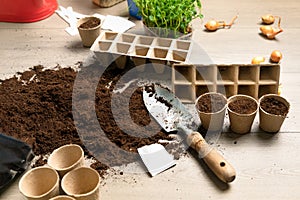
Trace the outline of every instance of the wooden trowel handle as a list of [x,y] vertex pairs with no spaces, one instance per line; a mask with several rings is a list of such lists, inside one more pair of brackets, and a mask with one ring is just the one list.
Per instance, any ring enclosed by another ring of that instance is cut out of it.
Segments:
[[187,138],[187,141],[188,145],[198,152],[199,156],[203,159],[208,166],[215,174],[219,179],[226,183],[231,182],[235,179],[236,174],[235,170],[230,163],[227,162],[222,155],[218,153],[218,151],[210,146],[205,140],[200,133],[196,132],[192,132],[194,133],[189,134]]

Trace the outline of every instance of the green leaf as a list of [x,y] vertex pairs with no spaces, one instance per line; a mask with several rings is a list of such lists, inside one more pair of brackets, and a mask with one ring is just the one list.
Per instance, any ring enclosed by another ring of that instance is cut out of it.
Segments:
[[149,19],[152,23],[153,22],[155,21],[154,17],[151,15],[150,14]]

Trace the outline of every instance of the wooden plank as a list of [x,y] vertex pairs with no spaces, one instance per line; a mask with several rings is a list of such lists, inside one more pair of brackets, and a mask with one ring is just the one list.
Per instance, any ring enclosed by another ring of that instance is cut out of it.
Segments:
[[[180,159],[175,167],[153,178],[149,177],[140,166],[129,166],[110,171],[101,184],[101,199],[156,199],[255,199],[266,199],[279,200],[284,199],[295,200],[300,198],[299,184],[300,176],[300,151],[298,147],[300,142],[300,92],[300,70],[298,65],[300,40],[298,39],[300,32],[299,18],[300,1],[294,0],[283,1],[279,0],[267,1],[253,0],[249,1],[231,0],[224,1],[218,0],[202,1],[203,7],[204,20],[194,20],[193,26],[195,30],[193,38],[216,64],[250,63],[252,57],[260,55],[268,57],[272,50],[277,49],[281,50],[283,54],[281,65],[281,71],[282,95],[291,102],[291,110],[279,133],[272,135],[261,132],[258,127],[258,117],[257,115],[252,129],[252,133],[241,136],[234,135],[228,132],[228,118],[226,118],[226,131],[214,145],[235,167],[237,171],[237,178],[232,184],[226,185],[217,180],[202,162],[197,160],[190,154]],[[72,37],[63,31],[67,24],[55,14],[49,18],[35,23],[0,23],[0,79],[24,70],[34,65],[41,64],[50,67],[59,64],[65,66],[72,65],[78,61],[84,61],[90,54],[89,50],[81,46],[79,36]],[[96,13],[126,16],[128,12],[127,2],[125,1],[111,8],[105,9],[99,8],[90,1],[75,0],[58,0],[59,4],[65,7],[72,6],[74,10],[84,14],[91,14]],[[259,35],[260,16],[269,13],[281,16],[284,32],[278,35],[277,40],[267,40]],[[221,30],[211,33],[203,32],[203,25],[208,19],[213,19],[229,21],[238,12],[239,18],[230,30]],[[15,199],[23,199],[18,190],[18,180],[10,188],[0,195],[0,200]],[[137,21],[137,28],[142,28],[141,23]],[[125,173],[120,176],[120,170]]]

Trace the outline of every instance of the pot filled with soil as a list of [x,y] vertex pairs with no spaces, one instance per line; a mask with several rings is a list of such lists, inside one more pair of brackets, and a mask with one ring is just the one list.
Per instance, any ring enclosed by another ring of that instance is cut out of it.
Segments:
[[228,111],[230,123],[230,127],[233,132],[240,134],[244,134],[250,132],[252,125],[258,109],[258,104],[257,100],[250,96],[246,95],[233,95],[235,96],[231,96],[228,100]]
[[259,119],[260,117],[259,124],[260,128],[266,132],[275,133],[279,131],[289,111],[290,105],[288,101],[284,98],[278,95],[274,94],[269,94],[262,96],[259,100]]
[[195,103],[196,109],[200,118],[202,126],[207,130],[214,131],[218,131],[222,130],[224,121],[225,113],[227,105],[227,99],[223,94],[214,92],[210,92],[202,95],[197,98]]
[[79,19],[77,23],[77,27],[84,47],[91,47],[94,42],[99,35],[100,33],[101,21],[99,18],[95,17],[84,17],[86,18]]

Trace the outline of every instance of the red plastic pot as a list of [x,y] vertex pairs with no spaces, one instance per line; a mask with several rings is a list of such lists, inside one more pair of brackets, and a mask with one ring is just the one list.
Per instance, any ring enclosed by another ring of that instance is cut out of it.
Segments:
[[58,4],[57,5],[57,0],[0,0],[1,5],[0,8],[0,21],[5,22],[33,22],[41,20],[46,18],[53,14],[54,12],[57,8]]

